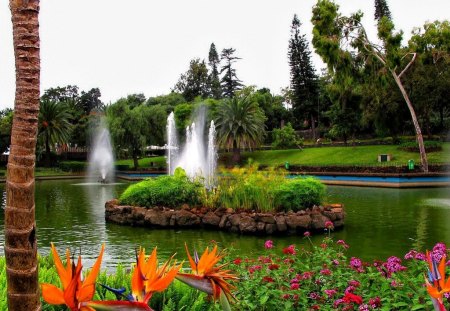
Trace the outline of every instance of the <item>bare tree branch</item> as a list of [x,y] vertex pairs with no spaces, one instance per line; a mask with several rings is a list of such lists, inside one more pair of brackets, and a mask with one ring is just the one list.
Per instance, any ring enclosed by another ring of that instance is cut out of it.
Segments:
[[406,54],[406,55],[402,57],[402,59],[404,58],[408,55],[413,55],[413,56],[411,60],[403,70],[398,76],[398,78],[402,78],[401,77],[409,68],[415,60],[416,59],[417,53],[410,53]]

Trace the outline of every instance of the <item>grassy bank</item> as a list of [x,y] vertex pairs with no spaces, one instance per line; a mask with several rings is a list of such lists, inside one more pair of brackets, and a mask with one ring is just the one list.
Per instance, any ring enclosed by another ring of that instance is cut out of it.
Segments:
[[[262,165],[273,166],[279,166],[288,161],[291,165],[308,165],[315,166],[338,165],[380,165],[376,158],[380,154],[392,154],[392,164],[399,163],[406,165],[407,161],[411,159],[420,164],[420,157],[419,153],[403,151],[399,149],[397,145],[376,145],[374,146],[326,147],[289,150],[276,150],[245,152],[243,155],[243,162],[250,158]],[[442,151],[427,153],[429,162],[450,162],[450,143],[444,143]]]

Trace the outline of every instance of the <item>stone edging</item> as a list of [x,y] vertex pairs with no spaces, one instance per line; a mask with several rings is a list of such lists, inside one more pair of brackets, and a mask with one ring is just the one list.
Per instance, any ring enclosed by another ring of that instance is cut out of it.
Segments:
[[306,231],[324,231],[326,221],[332,221],[336,229],[344,225],[345,213],[342,204],[334,204],[323,207],[316,207],[302,211],[296,212],[264,213],[236,212],[231,209],[218,209],[214,211],[207,209],[189,208],[187,205],[180,209],[172,209],[164,207],[146,208],[134,206],[120,206],[118,200],[112,200],[105,203],[105,219],[110,222],[122,225],[136,226],[140,226],[152,228],[205,228],[216,229],[244,234],[262,235],[275,234],[300,234]]

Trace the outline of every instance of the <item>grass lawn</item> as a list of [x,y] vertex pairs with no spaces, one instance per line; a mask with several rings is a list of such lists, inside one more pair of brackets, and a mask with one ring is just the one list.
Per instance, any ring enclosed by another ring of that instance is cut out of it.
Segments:
[[[283,165],[286,161],[293,165],[309,165],[313,166],[332,165],[378,165],[377,158],[378,154],[391,154],[393,158],[391,164],[397,163],[406,165],[407,161],[411,159],[420,164],[420,157],[419,153],[409,152],[399,150],[397,145],[376,145],[374,146],[326,147],[314,148],[306,148],[302,150],[297,149],[293,150],[276,150],[262,151],[246,152],[242,155],[244,160],[250,158],[262,165],[275,166]],[[438,162],[450,162],[450,143],[443,143],[443,151],[427,153],[429,163]]]
[[[150,167],[156,168],[161,167],[165,167],[166,163],[166,160],[164,156],[158,156],[156,157],[142,158],[138,160],[139,168],[152,168]],[[130,169],[132,169],[134,165],[133,163],[133,159],[126,159],[122,160],[118,160],[114,163],[117,165],[128,165]],[[152,161],[153,162],[153,166],[151,166]]]

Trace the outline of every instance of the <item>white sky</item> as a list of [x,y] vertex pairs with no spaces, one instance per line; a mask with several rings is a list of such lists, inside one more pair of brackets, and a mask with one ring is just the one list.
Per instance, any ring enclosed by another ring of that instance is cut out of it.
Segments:
[[[236,48],[236,56],[243,58],[236,64],[237,76],[247,85],[270,88],[273,93],[279,93],[280,89],[289,85],[289,69],[287,61],[287,49],[293,15],[297,13],[303,25],[302,30],[311,41],[311,9],[316,0],[229,0],[225,1],[209,0],[168,0],[162,1],[140,0],[41,0],[40,23],[41,45],[41,92],[48,88],[70,84],[79,86],[80,90],[88,90],[93,87],[99,87],[102,93],[102,100],[107,103],[132,93],[144,93],[147,97],[167,94],[177,81],[181,73],[187,71],[190,59],[198,57],[207,59],[210,44],[214,41],[219,53],[224,48]],[[426,21],[450,19],[450,0],[388,0],[396,27],[403,30],[407,40],[413,27],[421,26]],[[12,39],[12,30],[8,0],[0,0],[0,109],[13,106],[15,87],[15,75]],[[373,0],[337,0],[344,15],[360,9],[366,14],[363,22],[372,38],[376,38],[373,17]],[[318,71],[323,65],[318,56],[314,54],[313,59]]]

